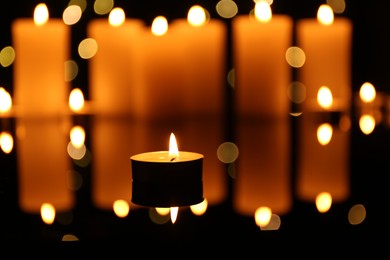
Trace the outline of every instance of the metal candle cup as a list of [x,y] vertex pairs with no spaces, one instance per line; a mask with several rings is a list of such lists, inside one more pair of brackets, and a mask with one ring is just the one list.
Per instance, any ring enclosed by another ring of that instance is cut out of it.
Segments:
[[183,151],[179,152],[179,159],[173,160],[169,157],[169,151],[156,151],[152,152],[138,154],[131,157],[132,179],[132,202],[139,205],[153,207],[163,207],[186,206],[197,204],[203,201],[203,186],[202,175],[203,161],[204,155],[197,153]]

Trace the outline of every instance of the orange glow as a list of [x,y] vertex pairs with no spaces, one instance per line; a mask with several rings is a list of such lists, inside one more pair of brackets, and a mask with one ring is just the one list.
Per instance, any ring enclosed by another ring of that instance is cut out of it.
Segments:
[[322,4],[319,8],[317,14],[317,18],[319,22],[320,23],[324,25],[330,25],[333,23],[334,19],[334,14],[332,9],[329,5],[325,4]]
[[174,134],[172,132],[170,136],[169,147],[169,154],[168,154],[171,161],[174,161],[179,160],[179,153],[176,139]]
[[272,213],[271,209],[268,207],[259,207],[255,212],[255,220],[256,224],[260,227],[264,227],[268,225],[271,219]]
[[267,1],[263,0],[259,1],[258,1],[255,6],[255,16],[258,21],[263,22],[269,22],[272,18],[272,13],[271,8]]
[[14,142],[13,138],[10,132],[5,131],[0,133],[0,146],[3,152],[7,154],[11,153],[12,149],[13,151]]
[[326,192],[322,192],[318,194],[316,198],[316,205],[317,209],[320,213],[324,213],[328,211],[329,211],[330,208],[332,204],[332,197],[330,193]]
[[168,29],[168,23],[167,19],[163,16],[157,16],[153,21],[151,28],[152,34],[157,36],[161,36],[167,33]]
[[55,209],[53,205],[49,203],[43,203],[41,207],[40,213],[41,211],[41,217],[44,223],[48,224],[52,224],[54,221],[56,213]]
[[367,114],[363,114],[359,119],[359,126],[362,132],[367,135],[371,134],[374,131],[376,123],[374,116]]
[[169,214],[170,213],[170,209],[168,208],[160,208],[159,207],[155,208],[156,211],[159,215],[164,216]]
[[190,209],[192,213],[199,216],[204,214],[206,211],[208,206],[208,202],[207,199],[204,199],[203,201],[197,204],[193,205],[190,206]]
[[86,136],[84,128],[81,126],[73,126],[70,132],[70,139],[72,144],[75,148],[79,148],[83,146],[85,141],[85,136]]
[[187,19],[189,24],[193,25],[194,26],[201,26],[205,24],[206,20],[206,13],[204,9],[200,6],[199,5],[195,5],[191,7],[188,13]]
[[2,87],[0,87],[0,113],[7,112],[11,109],[12,105],[12,99],[10,94]]
[[109,15],[109,23],[110,25],[115,27],[119,26],[123,24],[126,18],[124,10],[121,8],[117,7],[113,9],[112,9]]
[[128,202],[124,200],[115,200],[113,204],[113,208],[114,212],[118,217],[123,218],[127,216],[130,210],[130,206]]
[[324,123],[319,126],[317,130],[317,136],[318,142],[322,145],[326,145],[331,141],[333,133],[333,129],[331,125],[328,123]]
[[327,87],[325,86],[321,86],[317,94],[317,101],[318,103],[321,107],[326,109],[331,107],[333,103],[333,98],[331,90]]
[[365,103],[369,103],[374,101],[376,97],[376,92],[375,88],[371,83],[367,82],[366,82],[364,83],[363,83],[359,91],[359,95],[361,100]]
[[49,17],[49,13],[46,4],[42,3],[40,3],[35,7],[34,14],[34,23],[39,26],[44,24],[48,21]]
[[170,210],[171,222],[174,223],[175,223],[178,215],[178,209],[180,208],[176,207],[171,207]]
[[84,100],[84,96],[82,92],[79,88],[76,88],[72,90],[69,96],[69,107],[70,107],[72,111],[80,111],[84,106],[85,101]]

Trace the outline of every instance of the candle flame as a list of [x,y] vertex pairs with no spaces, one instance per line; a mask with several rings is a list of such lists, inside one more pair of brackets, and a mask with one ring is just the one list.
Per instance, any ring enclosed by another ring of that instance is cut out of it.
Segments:
[[54,221],[56,213],[56,211],[53,205],[49,203],[43,203],[41,206],[40,213],[41,211],[41,219],[42,219],[44,223],[48,224],[52,224]]
[[320,106],[326,109],[331,107],[333,103],[333,98],[331,90],[327,87],[325,86],[321,86],[317,94],[317,101]]
[[359,95],[360,99],[365,103],[369,103],[374,101],[376,97],[376,91],[374,85],[368,82],[364,82],[366,83],[363,83],[361,87],[360,86]]
[[317,14],[317,19],[319,22],[320,23],[324,25],[330,25],[333,23],[334,19],[334,14],[332,9],[331,6],[330,6],[326,4],[322,4],[319,8]]
[[174,134],[172,132],[170,136],[169,147],[169,157],[171,161],[178,160],[179,158],[179,153],[176,139]]
[[325,213],[325,212],[329,211],[330,208],[332,204],[332,197],[330,193],[326,192],[322,192],[318,194],[316,198],[316,206],[317,210],[321,213]]
[[269,22],[272,18],[272,13],[271,8],[267,1],[263,0],[256,2],[255,7],[255,11],[254,9],[256,19],[261,22]]
[[333,127],[328,123],[324,123],[320,125],[317,130],[317,139],[320,144],[324,146],[328,144],[331,141],[333,133]]
[[12,104],[12,99],[10,93],[2,87],[0,87],[0,113],[7,112],[8,112],[11,110]]
[[272,216],[272,212],[271,208],[264,206],[257,208],[255,212],[255,221],[258,227],[263,227],[267,226],[270,222]]
[[171,222],[174,223],[175,223],[177,218],[178,212],[178,207],[171,207],[170,210]]
[[163,16],[157,16],[153,21],[151,28],[153,35],[160,36],[166,34],[166,33],[168,30],[168,23],[167,19]]
[[119,26],[123,24],[126,18],[124,10],[121,8],[117,7],[113,9],[112,9],[109,15],[109,24],[114,27],[115,27]]
[[35,7],[34,14],[34,20],[35,24],[39,26],[44,24],[48,21],[49,15],[48,9],[46,5],[47,4],[41,3]]
[[69,106],[72,111],[80,111],[84,106],[84,96],[82,91],[78,88],[74,88],[71,92],[69,96],[69,100],[68,102]]
[[204,8],[198,5],[195,5],[191,7],[188,13],[187,19],[189,23],[190,24],[194,26],[201,26],[205,24],[206,20],[206,14]]
[[0,132],[0,147],[3,152],[7,154],[11,153],[12,150],[14,145],[14,141],[12,136],[10,132],[6,131],[2,131],[4,132]]

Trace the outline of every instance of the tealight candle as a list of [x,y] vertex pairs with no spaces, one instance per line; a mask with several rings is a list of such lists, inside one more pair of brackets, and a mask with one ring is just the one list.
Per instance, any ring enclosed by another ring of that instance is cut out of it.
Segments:
[[177,144],[173,134],[171,134],[170,151],[157,151],[138,154],[131,157],[132,175],[132,202],[141,206],[160,207],[187,206],[197,204],[203,201],[203,185],[202,176],[203,160],[204,156],[198,153],[182,151],[172,152],[172,143]]

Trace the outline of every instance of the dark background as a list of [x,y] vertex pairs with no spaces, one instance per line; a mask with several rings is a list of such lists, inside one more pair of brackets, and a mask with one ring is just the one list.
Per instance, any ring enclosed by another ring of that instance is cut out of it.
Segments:
[[[31,255],[42,256],[48,255],[53,259],[65,256],[84,259],[90,256],[98,256],[102,253],[115,253],[129,257],[139,255],[148,256],[154,253],[158,253],[166,257],[174,256],[185,257],[201,252],[199,256],[207,256],[211,252],[221,257],[236,253],[241,257],[246,257],[254,253],[261,258],[261,253],[268,255],[282,255],[318,257],[327,254],[334,256],[360,255],[364,253],[385,258],[389,256],[388,219],[385,214],[389,203],[388,184],[390,149],[390,137],[389,124],[384,122],[377,126],[371,135],[362,135],[354,116],[352,128],[351,155],[351,197],[340,205],[333,205],[331,211],[325,214],[318,214],[315,205],[305,203],[294,197],[294,207],[288,215],[282,217],[281,230],[269,232],[261,231],[255,224],[253,219],[237,215],[231,208],[231,193],[225,202],[218,206],[210,207],[205,215],[196,217],[190,213],[182,213],[175,224],[168,223],[160,225],[151,222],[147,210],[129,214],[128,218],[120,219],[111,212],[103,212],[94,207],[90,199],[90,184],[86,184],[77,193],[77,205],[74,211],[74,222],[69,225],[63,225],[56,222],[49,226],[42,223],[40,216],[23,214],[19,209],[17,203],[17,176],[16,167],[17,159],[14,151],[9,155],[0,154],[0,238],[5,242],[0,243],[0,254],[8,250],[14,255],[27,253]],[[369,81],[374,84],[378,92],[386,94],[390,91],[389,64],[390,54],[388,12],[390,4],[386,1],[354,1],[350,0],[345,2],[347,7],[343,16],[349,17],[353,22],[352,73],[352,87],[355,94],[363,82]],[[214,7],[217,1],[159,1],[155,0],[135,1],[115,1],[115,5],[125,8],[127,17],[141,18],[149,25],[156,15],[164,15],[169,19],[185,17],[189,8],[194,4],[200,4],[207,8],[213,18],[218,18]],[[16,17],[32,17],[34,7],[39,1],[17,1],[8,1],[8,7],[0,7],[0,49],[12,44],[10,24]],[[325,1],[301,0],[275,0],[272,12],[288,14],[294,18],[315,17],[319,5]],[[74,46],[85,37],[85,24],[97,15],[92,13],[92,1],[88,1],[88,7],[80,23],[71,28]],[[351,206],[358,203],[364,204],[368,216],[360,226],[350,226],[345,217]],[[5,68],[0,66],[0,86],[5,86],[12,94],[12,66]],[[86,62],[79,59],[80,74],[72,84],[79,86],[88,86],[87,72],[88,68]],[[46,1],[52,17],[60,17],[67,1]],[[237,1],[239,13],[246,14],[253,8],[253,1]],[[79,237],[80,241],[65,243],[60,241],[64,233],[72,233]],[[230,193],[233,180],[229,178],[228,187]],[[384,107],[385,118],[389,116]],[[227,24],[231,22],[227,19],[223,19]],[[88,97],[88,87],[84,90]],[[233,137],[229,131],[227,137]]]

